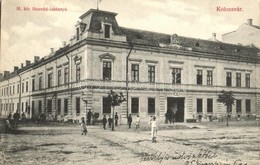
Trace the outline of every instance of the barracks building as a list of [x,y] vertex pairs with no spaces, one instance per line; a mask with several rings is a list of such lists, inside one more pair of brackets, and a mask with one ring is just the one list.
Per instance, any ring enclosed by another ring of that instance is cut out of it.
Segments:
[[218,95],[222,90],[233,91],[236,99],[235,103],[232,107],[232,116],[258,115],[260,110],[260,50],[253,46],[245,46],[223,43],[216,40],[206,40],[186,37],[175,34],[165,34],[122,27],[118,25],[116,18],[117,13],[92,9],[80,16],[80,20],[75,27],[75,33],[68,44],[64,43],[60,49],[51,51],[49,55],[41,58],[36,55],[33,62],[28,61],[19,68],[15,66],[13,72],[4,71],[0,79],[0,116],[6,116],[11,113],[24,112],[29,117],[43,113],[47,114],[50,118],[67,119],[77,120],[85,116],[90,109],[94,113],[99,113],[101,119],[103,114],[110,115],[112,110],[107,94],[112,90],[117,93],[122,92],[127,101],[114,108],[119,115],[122,122],[126,122],[126,116],[131,113],[134,118],[138,113],[142,120],[149,119],[151,115],[156,115],[159,119],[164,120],[165,113],[170,110],[175,111],[175,122],[185,122],[189,119],[198,119],[199,114],[206,119],[209,115],[218,117],[226,114],[226,107],[221,103],[217,102]]

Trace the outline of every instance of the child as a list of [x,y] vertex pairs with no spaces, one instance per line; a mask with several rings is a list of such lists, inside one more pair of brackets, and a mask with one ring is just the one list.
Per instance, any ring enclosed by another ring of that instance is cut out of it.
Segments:
[[139,115],[137,115],[136,122],[136,129],[140,128],[140,119]]
[[84,117],[82,117],[81,120],[81,124],[82,134],[81,135],[85,134],[85,136],[87,132],[87,128],[84,120]]

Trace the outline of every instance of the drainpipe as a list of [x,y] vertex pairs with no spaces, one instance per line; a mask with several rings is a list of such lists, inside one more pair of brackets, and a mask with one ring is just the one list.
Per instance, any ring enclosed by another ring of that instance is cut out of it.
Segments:
[[21,84],[22,84],[21,81],[21,77],[18,73],[19,80],[20,78],[19,89],[19,107],[17,107],[17,110],[20,114],[21,112],[21,87],[22,89]]
[[127,106],[126,104],[127,110],[127,118],[128,116],[128,109],[129,105],[128,104],[129,90],[128,75],[128,67],[129,69],[128,65],[129,57],[131,53],[132,49],[133,51],[133,46],[131,43],[130,47],[131,46],[130,50],[126,58],[126,100]]

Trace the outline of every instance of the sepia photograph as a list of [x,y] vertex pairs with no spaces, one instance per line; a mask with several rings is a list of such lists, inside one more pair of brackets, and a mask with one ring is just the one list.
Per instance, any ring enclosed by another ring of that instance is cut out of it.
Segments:
[[260,165],[260,159],[260,0],[0,0],[0,155],[0,165],[143,165]]

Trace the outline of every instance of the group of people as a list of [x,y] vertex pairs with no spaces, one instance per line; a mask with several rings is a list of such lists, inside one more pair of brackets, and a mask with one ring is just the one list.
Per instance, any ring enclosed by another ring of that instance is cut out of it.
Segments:
[[[109,118],[107,120],[106,115],[104,115],[103,118],[102,122],[103,126],[103,129],[106,130],[106,126],[108,122],[109,129],[110,127],[111,129],[113,122],[113,120],[109,114]],[[119,118],[117,112],[115,114],[115,126],[118,126],[118,120]]]

